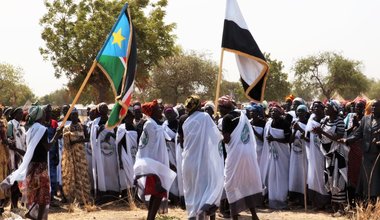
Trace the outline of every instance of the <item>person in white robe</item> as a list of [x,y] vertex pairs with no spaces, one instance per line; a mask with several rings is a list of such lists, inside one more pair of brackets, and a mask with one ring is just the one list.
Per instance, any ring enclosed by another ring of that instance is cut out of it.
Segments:
[[324,111],[324,107],[323,103],[319,101],[315,101],[312,105],[312,114],[309,119],[306,128],[306,135],[309,139],[309,144],[306,149],[307,150],[308,162],[307,180],[308,190],[308,196],[312,206],[316,210],[321,210],[325,209],[330,202],[330,196],[325,186],[325,158],[320,148],[320,136],[313,132],[313,128],[321,126],[320,122],[325,116]]
[[309,143],[306,141],[305,134],[306,126],[308,119],[308,108],[302,104],[297,107],[296,113],[297,117],[293,124],[291,143],[290,165],[289,172],[289,201],[294,205],[304,205],[304,196],[306,192],[307,165],[306,147]]
[[118,153],[119,171],[120,185],[122,192],[122,196],[128,196],[128,191],[126,190],[133,188],[133,179],[134,175],[133,166],[134,164],[131,152],[132,147],[137,147],[138,143],[137,138],[137,133],[136,129],[133,124],[133,120],[134,118],[132,109],[128,109],[128,113],[124,119],[124,123],[118,126],[116,137],[116,145],[118,149],[117,152]]
[[291,125],[289,121],[285,119],[284,112],[282,108],[276,103],[272,103],[270,106],[270,112],[272,120],[269,124],[267,124],[268,127],[265,134],[266,144],[269,151],[268,171],[267,176],[268,180],[267,185],[268,189],[268,193],[269,207],[273,209],[283,209],[287,208],[287,199],[289,187],[289,171],[290,149],[289,144],[291,133]]
[[162,126],[158,125],[159,120],[162,116],[156,99],[153,101],[148,103],[144,103],[141,108],[143,113],[147,116],[147,120],[144,124],[142,133],[139,142],[139,148],[136,157],[136,161],[134,165],[134,172],[137,183],[140,190],[139,196],[144,200],[149,200],[148,213],[147,220],[154,220],[157,213],[163,200],[165,200],[164,204],[167,204],[168,193],[176,176],[175,172],[172,171],[169,166],[169,158],[165,140],[165,132]]
[[199,96],[193,95],[186,99],[185,105],[188,115],[183,115],[180,119],[180,125],[178,130],[183,148],[182,172],[183,180],[183,187],[187,213],[189,219],[201,219],[211,215],[215,220],[215,212],[220,203],[223,190],[223,162],[222,153],[219,148],[221,141],[221,135],[215,123],[207,113],[200,111],[201,106]]
[[[13,171],[17,169],[21,163],[22,158],[26,151],[26,132],[24,127],[20,123],[23,117],[23,109],[19,107],[12,110],[10,117],[12,118],[8,123],[8,128],[7,135],[9,139],[10,139],[12,143],[9,147],[11,171]],[[21,193],[17,182],[11,187],[11,208],[14,209],[18,207],[18,201],[21,195]]]
[[117,151],[115,142],[116,134],[113,128],[110,130],[105,127],[105,125],[108,119],[108,107],[105,102],[98,105],[98,110],[100,117],[96,118],[93,123],[91,129],[90,139],[92,150],[92,162],[95,192],[100,194],[99,195],[101,199],[103,195],[105,195],[107,191],[111,193],[120,192],[119,170],[118,165]]
[[261,179],[259,167],[257,159],[255,138],[253,130],[247,117],[243,112],[235,110],[232,100],[229,96],[224,96],[218,99],[218,107],[222,115],[224,115],[222,125],[223,140],[226,145],[227,157],[225,161],[225,165],[224,174],[225,178],[224,182],[224,186],[229,204],[232,219],[237,220],[239,212],[249,209],[252,215],[252,219],[258,219],[255,208],[256,204],[260,202],[263,189]]

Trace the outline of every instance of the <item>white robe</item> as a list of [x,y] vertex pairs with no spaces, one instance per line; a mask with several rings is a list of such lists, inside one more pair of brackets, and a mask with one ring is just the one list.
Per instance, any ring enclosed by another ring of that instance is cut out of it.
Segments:
[[265,125],[264,129],[264,133],[263,140],[264,138],[263,145],[261,151],[260,161],[259,165],[261,178],[264,189],[263,195],[266,195],[268,192],[268,169],[270,157],[269,146],[269,144],[266,138],[266,137],[268,134],[268,130],[273,119],[269,118]]
[[[169,160],[168,153],[165,141],[165,133],[164,129],[160,126],[152,119],[148,118],[144,125],[143,132],[140,138],[139,144],[139,148],[136,157],[136,161],[134,165],[134,170],[135,178],[138,177],[138,185],[140,189],[145,189],[146,180],[145,176],[154,174],[159,177],[162,186],[168,193],[176,175],[169,167]],[[149,200],[150,196],[145,196],[145,200]],[[142,195],[140,192],[140,198]]]
[[[124,169],[120,169],[120,165],[118,162],[120,183],[121,190],[123,190],[134,187],[133,186],[133,179],[134,175],[133,166],[133,161],[131,153],[131,150],[132,146],[137,146],[137,131],[129,131],[125,129],[125,124],[121,124],[118,128],[116,136],[116,146],[118,150],[118,146],[120,142],[124,137],[125,139],[126,144],[127,152],[123,146],[121,149],[121,160],[123,168]],[[118,156],[119,151],[117,150],[117,160],[119,163],[119,154]]]
[[92,149],[93,161],[93,173],[96,185],[98,190],[103,192],[108,191],[112,191],[119,192],[120,188],[118,168],[118,163],[117,152],[114,138],[110,137],[108,141],[104,140],[108,133],[113,133],[113,130],[104,129],[100,132],[98,137],[95,136],[100,128],[99,124],[100,117],[94,120],[91,130],[91,137],[90,135]]
[[320,149],[320,139],[318,135],[312,132],[312,129],[316,127],[320,127],[320,123],[313,120],[314,116],[313,114],[309,119],[306,127],[306,131],[310,134],[310,140],[309,144],[307,148],[308,161],[308,165],[307,180],[308,188],[322,195],[329,195],[325,187],[325,179],[324,175],[325,163],[325,158],[322,153]]
[[46,131],[46,127],[37,122],[36,122],[29,128],[26,134],[26,141],[27,147],[26,152],[23,158],[23,160],[18,169],[13,172],[5,179],[1,183],[1,187],[7,188],[11,187],[14,183],[16,181],[24,181],[26,177],[27,171],[29,164],[30,163],[34,153],[34,151],[37,145],[40,141]]
[[[26,134],[25,128],[22,126],[20,124],[17,120],[13,119],[8,123],[11,123],[12,125],[12,132],[13,138],[15,141],[16,148],[21,150],[26,151],[26,137],[25,132]],[[16,154],[15,151],[11,150],[9,152],[11,163],[11,170],[15,170],[20,164],[21,162],[18,163],[16,168],[15,163],[15,159]]]
[[[259,139],[258,140],[255,136],[256,150],[258,164],[260,164],[262,152],[263,150],[263,146],[264,142]],[[264,128],[257,126],[252,126],[253,129],[259,134],[263,135],[264,129]]]
[[183,150],[177,140],[178,140],[178,132],[175,139],[176,149],[176,158],[177,176],[177,180],[178,186],[179,196],[184,196],[183,183],[182,167],[182,163],[183,159],[182,156]]
[[239,123],[232,133],[230,142],[226,145],[227,155],[224,172],[225,177],[224,186],[229,204],[233,203],[248,196],[254,195],[263,191],[262,184],[258,162],[257,162],[255,137],[251,126],[245,114],[241,113]]
[[219,144],[221,140],[221,135],[215,124],[207,113],[201,112],[195,112],[187,118],[183,125],[184,139],[184,143],[182,167],[183,183],[184,195],[189,219],[195,217],[205,214],[201,209],[205,204],[219,206],[223,190],[224,180],[223,175],[224,163],[223,165],[222,153],[219,149]]
[[[286,203],[289,187],[289,166],[290,152],[290,148],[288,143],[282,143],[275,141],[268,143],[270,157],[268,167],[268,191],[269,207],[276,209],[281,209],[286,207]],[[268,131],[275,138],[284,138],[284,130],[275,128],[269,126]]]
[[[289,191],[304,194],[305,184],[305,180],[307,176],[307,165],[306,146],[308,143],[303,139],[301,139],[301,132],[297,130],[294,141],[292,144],[290,157],[289,180]],[[306,124],[304,124],[298,121],[296,121],[301,128],[305,130],[306,128]]]

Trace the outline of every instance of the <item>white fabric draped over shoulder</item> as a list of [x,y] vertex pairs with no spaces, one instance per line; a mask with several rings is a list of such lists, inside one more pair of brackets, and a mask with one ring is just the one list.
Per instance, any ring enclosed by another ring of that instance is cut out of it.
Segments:
[[306,130],[310,135],[310,139],[309,144],[307,148],[308,161],[308,165],[307,180],[308,188],[321,194],[322,195],[329,195],[325,187],[325,179],[324,175],[325,163],[325,158],[322,153],[320,149],[320,140],[319,136],[311,131],[316,127],[320,127],[320,123],[314,120],[315,115],[313,113],[310,117],[306,126]]
[[27,147],[26,152],[23,158],[23,160],[18,169],[16,170],[12,173],[1,183],[1,187],[7,188],[11,187],[14,183],[16,181],[24,181],[26,177],[27,171],[29,164],[30,163],[37,145],[40,141],[46,131],[46,127],[37,122],[36,121],[29,129],[26,134],[26,141]]
[[184,141],[183,157],[182,166],[183,186],[186,205],[186,209],[188,213],[188,217],[193,218],[203,213],[201,209],[205,204],[219,206],[223,190],[224,181],[223,174],[224,165],[223,164],[222,154],[219,150],[219,144],[221,140],[221,135],[216,125],[208,114],[203,112],[193,112],[185,121],[183,125]]
[[[120,185],[121,190],[127,189],[133,187],[133,179],[134,175],[133,166],[134,165],[131,153],[131,149],[133,146],[137,146],[137,135],[138,137],[137,131],[130,131],[126,130],[125,125],[126,124],[121,124],[118,128],[116,136],[116,143],[117,151],[116,149],[117,155],[119,168],[118,171],[119,171]],[[121,154],[120,156],[119,153],[118,147],[120,142],[125,137],[126,149],[123,146],[121,149]],[[119,158],[121,156],[121,163],[123,164],[119,164],[120,163]],[[121,165],[123,169],[120,169]]]
[[138,182],[139,188],[144,189],[145,187],[146,178],[143,176],[151,175],[155,175],[159,177],[162,186],[165,190],[169,192],[171,186],[177,174],[169,168],[169,160],[168,153],[165,140],[165,133],[164,129],[160,126],[152,119],[148,118],[144,125],[143,132],[140,138],[139,144],[139,148],[136,156],[136,160],[134,166],[134,170],[135,178],[138,178]]
[[[290,158],[289,181],[289,191],[296,192],[304,194],[305,190],[305,177],[307,177],[307,165],[306,146],[309,144],[305,140],[301,138],[301,131],[297,130],[294,141],[292,144]],[[306,129],[306,125],[297,120],[296,123],[304,130]]]
[[[270,157],[268,167],[268,192],[269,206],[270,208],[279,209],[285,208],[287,204],[286,203],[289,187],[289,168],[290,152],[290,148],[288,143],[282,143],[275,141],[269,143],[269,153]],[[274,128],[271,126],[269,126],[268,131],[273,137],[281,139],[285,137],[283,129]]]
[[227,155],[225,163],[225,182],[224,186],[229,203],[233,203],[243,198],[259,193],[261,194],[263,190],[259,167],[257,160],[255,137],[251,126],[245,114],[241,113],[239,123],[232,133],[230,142],[226,145]]

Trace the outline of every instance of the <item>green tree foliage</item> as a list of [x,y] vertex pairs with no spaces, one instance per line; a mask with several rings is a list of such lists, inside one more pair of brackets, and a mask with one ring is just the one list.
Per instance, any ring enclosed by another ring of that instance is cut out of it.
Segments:
[[222,80],[221,85],[220,91],[220,96],[227,95],[229,95],[233,97],[236,103],[249,102],[248,98],[245,95],[244,90],[242,86],[241,82],[231,82],[226,80]]
[[150,90],[144,93],[145,97],[149,97],[149,99],[158,98],[162,98],[165,103],[177,104],[179,102],[184,102],[184,101],[188,95],[195,94],[201,95],[202,99],[214,100],[215,92],[216,77],[218,72],[218,67],[214,62],[210,60],[203,54],[192,52],[186,54],[181,52],[178,55],[162,59],[157,66],[153,68],[151,79],[151,86]]
[[380,99],[380,80],[372,80],[370,83],[369,89],[370,88],[367,94],[368,94],[368,98],[373,99]]
[[40,100],[39,100],[41,104],[49,104],[53,105],[62,106],[66,104],[70,104],[72,102],[73,98],[70,94],[69,90],[67,88],[63,88],[52,92],[40,98]]
[[279,61],[270,57],[270,54],[269,54],[264,53],[265,57],[269,66],[269,76],[267,80],[265,94],[264,99],[270,101],[282,101],[289,94],[291,90],[291,86],[289,82],[288,81],[288,74],[284,72],[283,68],[284,68],[282,61]]
[[35,96],[29,87],[24,83],[23,76],[23,71],[21,68],[12,66],[12,65],[4,63],[0,63],[0,102],[2,105],[13,106],[13,107],[17,106],[21,106],[25,104],[29,100],[33,101],[35,98]]
[[328,99],[331,98],[334,92],[338,92],[344,99],[351,99],[363,92],[366,92],[369,82],[360,69],[360,62],[348,59],[339,54],[330,52],[324,52],[319,54],[310,56],[297,60],[294,67],[295,75],[295,83],[294,81],[295,91],[300,91],[304,94],[299,94],[302,98],[305,93],[313,94],[315,98],[319,96],[322,96]]
[[[42,38],[47,46],[39,49],[44,59],[51,61],[55,71],[54,75],[58,78],[65,74],[69,79],[68,87],[72,93],[76,93],[80,86],[91,65],[117,18],[125,1],[109,0],[85,0],[81,1],[65,0],[46,0],[45,5],[47,9],[47,13],[40,19],[40,23],[43,28],[42,34]],[[170,56],[176,51],[175,42],[175,37],[172,32],[176,24],[165,24],[163,20],[165,15],[165,8],[167,5],[167,0],[149,1],[151,0],[129,0],[129,6],[136,33],[136,37],[138,50],[137,71],[137,84],[141,89],[145,89],[146,83],[150,72],[152,68],[161,58]],[[89,82],[91,86],[86,92],[96,94],[96,98],[92,94],[92,99],[97,102],[104,101],[113,101],[112,93],[105,77],[97,68]]]

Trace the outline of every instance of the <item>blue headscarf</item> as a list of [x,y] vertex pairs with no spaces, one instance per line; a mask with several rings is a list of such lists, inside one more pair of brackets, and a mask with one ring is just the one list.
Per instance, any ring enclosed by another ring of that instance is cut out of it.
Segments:
[[306,105],[302,104],[298,106],[296,110],[298,112],[300,110],[307,112],[308,112],[308,109]]
[[334,111],[339,113],[341,109],[341,106],[339,101],[332,99],[331,99],[326,103],[332,106],[334,110]]

